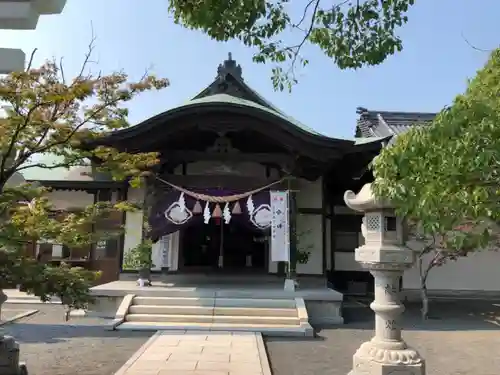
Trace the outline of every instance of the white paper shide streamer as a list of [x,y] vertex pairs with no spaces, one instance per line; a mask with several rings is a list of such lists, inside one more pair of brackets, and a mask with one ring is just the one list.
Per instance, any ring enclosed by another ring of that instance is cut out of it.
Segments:
[[211,216],[209,204],[209,202],[206,202],[205,205],[203,213],[204,223],[207,224],[209,223]]
[[247,206],[248,214],[251,216],[253,213],[255,209],[255,206],[251,195],[250,195],[247,200],[246,204]]
[[181,192],[178,202],[180,211],[183,212],[186,210],[186,203],[185,199],[184,194],[185,193]]
[[229,223],[231,219],[231,213],[229,207],[229,203],[226,203],[223,210],[223,216],[225,224],[229,224]]

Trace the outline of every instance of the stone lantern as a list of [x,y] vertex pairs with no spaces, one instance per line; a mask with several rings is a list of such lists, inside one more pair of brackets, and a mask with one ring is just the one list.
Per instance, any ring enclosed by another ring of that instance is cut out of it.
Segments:
[[399,297],[399,283],[405,269],[409,268],[414,263],[415,257],[414,252],[404,246],[403,223],[402,219],[396,217],[394,209],[389,203],[375,198],[372,193],[371,184],[365,184],[358,194],[351,191],[345,191],[344,198],[346,205],[355,211],[364,212],[361,230],[366,243],[355,250],[355,258],[363,268],[368,269],[374,278],[375,288],[375,298],[370,307],[375,313],[375,336],[369,341],[362,344],[353,357],[353,369],[349,375],[425,375],[425,362],[417,351],[409,347],[402,338],[399,319],[404,309]]
[[[5,375],[27,375],[28,373],[26,365],[19,361],[20,353],[19,345],[12,336],[8,336],[0,334],[0,374]],[[27,182],[20,173],[15,173],[12,177],[7,180],[6,185],[8,187],[15,187]],[[1,314],[1,308],[8,298],[0,287],[0,316]],[[38,186],[38,183],[34,183],[33,186]]]

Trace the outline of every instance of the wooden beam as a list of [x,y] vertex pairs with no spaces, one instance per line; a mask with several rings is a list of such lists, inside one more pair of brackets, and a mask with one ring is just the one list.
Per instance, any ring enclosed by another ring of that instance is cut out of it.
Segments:
[[314,208],[302,207],[298,207],[297,210],[299,214],[308,215],[324,215],[326,214],[326,210],[322,208]]
[[[277,181],[276,179],[268,179],[264,177],[231,175],[179,175],[169,174],[160,176],[164,180],[181,187],[190,188],[222,188],[246,191],[262,187]],[[282,190],[287,189],[287,180],[273,186],[269,189]],[[296,184],[291,180],[291,189],[295,188]],[[156,183],[157,187],[162,185],[162,181],[157,181]],[[164,184],[166,188],[169,185]]]
[[231,152],[226,153],[216,152],[207,152],[187,150],[185,151],[171,151],[161,152],[161,159],[170,162],[182,162],[205,161],[238,162],[272,163],[280,165],[293,163],[294,157],[291,155],[280,153],[253,153]]

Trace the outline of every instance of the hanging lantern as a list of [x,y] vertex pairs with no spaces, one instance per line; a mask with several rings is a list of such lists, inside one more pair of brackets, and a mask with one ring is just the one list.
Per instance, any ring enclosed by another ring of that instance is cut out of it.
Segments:
[[212,217],[215,218],[221,218],[222,214],[222,211],[220,205],[217,203],[212,213]]
[[233,207],[232,212],[233,215],[237,215],[242,213],[241,206],[239,202],[240,201],[236,201]]
[[195,214],[201,214],[203,211],[203,209],[199,201],[197,200],[194,205],[193,208],[192,213]]

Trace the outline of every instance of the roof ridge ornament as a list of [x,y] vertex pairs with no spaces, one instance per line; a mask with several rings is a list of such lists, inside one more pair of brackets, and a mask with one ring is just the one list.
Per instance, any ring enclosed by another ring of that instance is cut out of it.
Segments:
[[217,78],[221,82],[226,81],[229,74],[238,79],[243,80],[242,73],[242,69],[240,65],[235,62],[232,57],[232,53],[230,51],[228,54],[228,59],[223,62],[224,63],[219,64],[217,71]]

